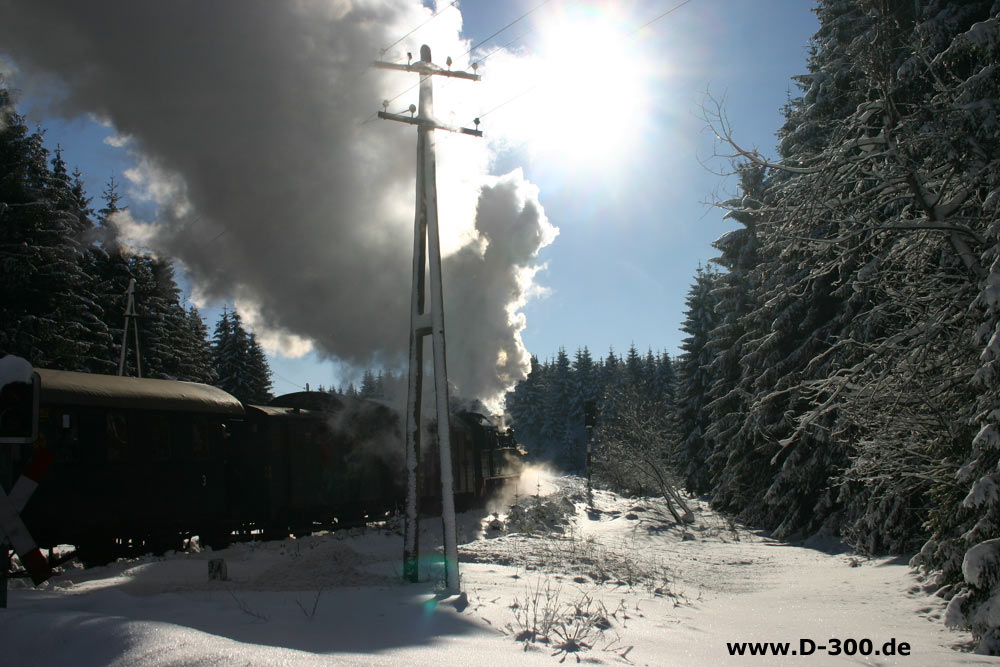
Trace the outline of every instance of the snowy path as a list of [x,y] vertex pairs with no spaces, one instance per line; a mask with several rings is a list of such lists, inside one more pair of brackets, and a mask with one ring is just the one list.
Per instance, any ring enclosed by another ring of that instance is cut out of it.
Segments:
[[[581,503],[560,505],[571,512],[568,524],[546,536],[502,535],[478,540],[479,516],[463,515],[462,577],[469,601],[436,600],[428,587],[397,585],[400,537],[376,531],[236,546],[219,553],[189,553],[119,562],[105,568],[67,571],[44,589],[12,590],[9,609],[0,612],[0,665],[339,665],[502,665],[575,663],[576,655],[591,664],[688,665],[797,664],[1000,665],[1000,661],[953,650],[970,637],[947,631],[939,621],[944,602],[923,592],[902,559],[860,560],[846,554],[781,544],[731,526],[705,510],[685,541],[677,527],[658,529],[651,503],[598,494],[599,514],[588,516]],[[910,644],[910,656],[831,657],[818,650],[809,656],[729,656],[726,642],[789,642],[795,650],[803,637],[823,646],[830,637],[873,640],[875,649],[890,639]],[[554,655],[551,645],[518,643],[514,638],[530,590],[559,597],[556,630],[579,631],[592,650]],[[207,559],[225,557],[231,581],[207,581]],[[603,633],[572,615],[574,605],[588,608],[609,622]]]

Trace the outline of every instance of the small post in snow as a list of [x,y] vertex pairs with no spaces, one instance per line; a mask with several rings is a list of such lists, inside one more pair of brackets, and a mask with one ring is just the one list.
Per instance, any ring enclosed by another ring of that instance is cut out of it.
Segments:
[[593,432],[596,422],[596,401],[590,400],[585,402],[584,410],[585,412],[585,427],[587,435],[586,465],[587,487],[587,501],[588,509],[594,509],[592,483],[592,448]]

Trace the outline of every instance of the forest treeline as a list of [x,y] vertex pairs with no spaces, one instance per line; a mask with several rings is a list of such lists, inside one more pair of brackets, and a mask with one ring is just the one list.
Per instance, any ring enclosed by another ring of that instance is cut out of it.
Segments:
[[610,421],[617,400],[622,396],[635,397],[636,401],[651,405],[672,404],[675,381],[674,363],[668,354],[649,351],[642,356],[633,344],[623,358],[611,348],[605,358],[595,360],[587,347],[576,350],[572,362],[564,349],[560,349],[554,358],[542,362],[532,355],[529,375],[506,396],[506,409],[516,427],[517,439],[535,460],[551,462],[566,472],[585,473],[588,438],[592,438],[598,414],[605,425]]
[[[247,402],[267,402],[271,385],[270,372],[265,355],[253,334],[245,329],[236,311],[223,313],[211,338],[195,306],[184,307],[171,262],[127,247],[115,222],[122,198],[112,178],[103,194],[103,207],[95,211],[85,191],[80,171],[69,172],[60,149],[51,154],[44,145],[42,131],[30,132],[0,78],[0,354],[13,354],[29,360],[36,367],[117,375],[121,355],[129,282],[135,279],[134,304],[139,343],[139,363],[143,377],[185,380],[214,384]],[[137,375],[134,331],[130,324],[124,375]]]
[[[816,5],[820,28],[812,40],[806,73],[794,78],[796,92],[786,103],[774,161],[740,145],[721,106],[708,101],[708,121],[740,176],[739,196],[721,204],[738,227],[715,241],[718,269],[699,269],[688,297],[683,352],[676,361],[677,384],[671,399],[644,405],[631,396],[637,433],[658,429],[658,456],[690,492],[709,494],[715,506],[782,537],[835,533],[870,553],[918,553],[912,564],[936,573],[949,604],[945,622],[972,630],[982,652],[999,654],[1000,510],[1000,117],[1000,3],[993,0],[822,0]],[[514,407],[527,399],[533,380],[530,376],[511,394]],[[601,396],[604,405],[622,404],[622,393]]]

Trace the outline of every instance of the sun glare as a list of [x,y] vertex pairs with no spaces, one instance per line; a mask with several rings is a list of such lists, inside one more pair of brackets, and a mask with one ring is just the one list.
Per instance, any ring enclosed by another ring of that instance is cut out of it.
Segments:
[[624,18],[611,10],[590,7],[576,11],[567,10],[549,17],[539,29],[541,40],[535,90],[531,106],[534,128],[532,140],[533,148],[547,155],[556,155],[573,164],[583,166],[618,162],[637,142],[634,135],[647,106],[648,71],[633,30]]

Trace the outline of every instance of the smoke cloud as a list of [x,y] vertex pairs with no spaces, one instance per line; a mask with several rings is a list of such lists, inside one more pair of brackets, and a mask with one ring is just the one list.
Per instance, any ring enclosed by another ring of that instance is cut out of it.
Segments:
[[[426,20],[431,12],[417,0],[331,0],[275,2],[270,0],[154,1],[0,0],[0,52],[16,66],[15,85],[30,95],[53,98],[51,111],[70,117],[87,113],[108,121],[137,162],[127,175],[131,187],[160,204],[160,218],[140,234],[149,248],[180,261],[202,299],[236,300],[259,335],[293,354],[310,348],[357,367],[405,364],[409,306],[416,134],[411,126],[371,119],[383,101],[417,83],[417,75],[369,69],[382,47]],[[490,401],[526,373],[527,355],[519,337],[525,323],[517,310],[532,293],[537,251],[558,233],[546,220],[536,189],[517,171],[501,177],[488,177],[491,154],[485,141],[438,133],[438,174],[450,369],[458,393]],[[451,55],[456,69],[466,68],[468,44],[460,39],[461,14],[453,7],[383,57],[405,62],[405,51],[418,53],[420,42],[433,45],[436,63]],[[467,111],[478,82],[436,81],[436,111],[447,122],[449,110]],[[416,99],[416,88],[394,100],[388,110],[400,111]]]

